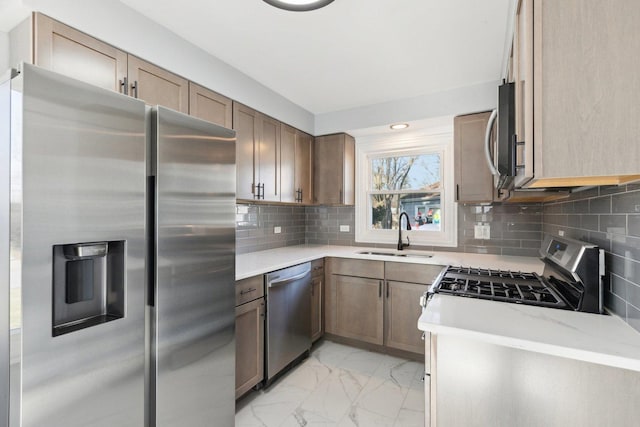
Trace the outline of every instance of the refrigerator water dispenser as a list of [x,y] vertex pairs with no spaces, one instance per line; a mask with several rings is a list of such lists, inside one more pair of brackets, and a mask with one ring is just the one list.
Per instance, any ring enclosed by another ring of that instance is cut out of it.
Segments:
[[125,273],[125,241],[110,241],[59,245],[53,245],[53,291],[52,295],[53,317],[52,333],[54,337],[118,319],[124,317]]

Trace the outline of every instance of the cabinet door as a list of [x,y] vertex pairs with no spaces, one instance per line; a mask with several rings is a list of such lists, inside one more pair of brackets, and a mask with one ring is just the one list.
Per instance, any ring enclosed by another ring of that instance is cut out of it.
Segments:
[[484,159],[485,133],[491,112],[481,113],[454,117],[454,145],[456,202],[477,203],[492,202],[494,193],[493,182],[493,177]]
[[314,149],[314,201],[319,204],[342,204],[343,200],[344,170],[343,171],[344,159],[344,134],[334,135],[324,136],[316,138]]
[[296,183],[297,171],[296,165],[297,153],[296,149],[297,145],[297,130],[284,124],[281,126],[280,175],[280,200],[283,202],[297,202],[298,196]]
[[355,139],[349,135],[344,134],[344,149],[343,172],[342,195],[342,204],[351,206],[355,204]]
[[299,191],[299,201],[304,204],[309,204],[313,203],[313,190],[312,186],[313,176],[313,137],[300,131],[296,131],[295,160],[295,189]]
[[193,116],[227,128],[232,128],[232,100],[208,89],[189,81],[189,114]]
[[380,345],[383,345],[383,280],[347,276],[333,275],[336,297],[333,302],[335,305],[336,335]]
[[259,161],[258,181],[262,187],[262,193],[261,200],[268,201],[280,201],[280,183],[279,174],[280,158],[279,160],[281,135],[280,122],[276,120],[261,114],[260,126]]
[[180,112],[187,113],[189,112],[188,98],[189,96],[187,80],[134,56],[128,55],[128,62],[129,95],[133,96],[142,100],[151,105],[160,105]]
[[524,168],[518,168],[514,182],[516,187],[520,187],[527,183],[534,175],[534,91],[533,74],[534,70],[533,33],[533,0],[520,0],[516,19],[513,46],[514,77],[515,87],[515,125],[517,140],[524,143],[516,147],[516,165],[524,165]]
[[425,349],[422,339],[422,333],[417,326],[418,320],[421,314],[421,308],[419,305],[420,298],[428,287],[420,284],[390,281],[386,281],[385,302],[386,323],[385,346],[403,350],[423,354]]
[[322,276],[312,278],[311,296],[312,300],[311,305],[311,334],[312,342],[317,340],[323,335],[322,324],[322,318],[323,306],[322,302],[323,298],[322,291],[323,293],[323,281]]
[[236,399],[245,393],[258,383],[264,379],[264,362],[263,358],[264,354],[263,344],[264,330],[264,299],[260,298],[251,302],[236,307]]
[[39,66],[106,89],[122,92],[126,86],[124,82],[127,75],[127,54],[111,46],[39,13],[34,13],[34,64]]
[[255,169],[254,162],[257,156],[256,149],[258,142],[258,125],[259,120],[258,113],[254,110],[241,104],[233,102],[233,129],[236,130],[236,169],[237,173],[236,190],[236,199],[257,199],[258,192],[256,187],[257,181],[255,174]]

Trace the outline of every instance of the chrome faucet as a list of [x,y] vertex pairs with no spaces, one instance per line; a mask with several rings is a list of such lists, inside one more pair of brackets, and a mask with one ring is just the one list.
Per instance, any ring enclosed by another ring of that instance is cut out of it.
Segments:
[[410,245],[410,241],[408,235],[407,238],[407,242],[405,245],[402,241],[402,216],[406,217],[406,222],[407,228],[406,228],[408,231],[411,230],[411,227],[409,218],[407,213],[406,212],[402,212],[399,217],[398,222],[399,232],[397,249],[399,250],[403,250],[403,248],[407,247]]

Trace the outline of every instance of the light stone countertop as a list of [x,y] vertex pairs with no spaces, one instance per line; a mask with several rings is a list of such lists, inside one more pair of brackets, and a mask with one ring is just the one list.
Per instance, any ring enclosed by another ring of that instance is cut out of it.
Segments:
[[435,265],[461,265],[465,266],[498,269],[542,273],[544,264],[538,259],[531,257],[506,256],[455,252],[438,252],[409,250],[405,249],[401,253],[410,254],[433,254],[432,258],[414,257],[404,257],[369,255],[358,253],[366,251],[387,252],[399,252],[391,249],[343,246],[313,245],[299,245],[249,253],[236,256],[236,280],[242,279],[266,273],[309,261],[325,257],[336,257],[371,260],[430,264]]
[[[640,371],[640,334],[616,316],[581,313],[564,310],[441,295],[435,295],[418,321],[418,329],[440,334],[453,334],[500,345],[633,370]],[[398,252],[393,250],[362,247],[314,245],[299,245],[245,254],[236,256],[236,280],[266,273],[323,257],[334,257],[443,265],[456,265],[542,273],[544,264],[537,258],[475,254],[455,252],[426,252],[406,250],[402,253],[432,254],[433,258],[384,256],[360,254],[365,251],[388,252]]]
[[438,334],[449,334],[494,344],[632,370],[640,372],[640,334],[616,315],[602,315],[557,309],[458,297],[446,295],[435,294],[418,321],[418,329]]

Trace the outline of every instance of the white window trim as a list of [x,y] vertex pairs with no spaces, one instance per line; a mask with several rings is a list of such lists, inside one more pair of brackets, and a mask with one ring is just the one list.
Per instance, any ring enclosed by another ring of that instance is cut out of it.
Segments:
[[441,156],[442,174],[441,203],[444,214],[441,220],[441,232],[423,231],[402,231],[403,239],[406,243],[405,236],[409,235],[411,245],[426,246],[457,247],[457,209],[454,196],[454,165],[453,134],[452,125],[433,129],[429,129],[396,135],[384,134],[363,136],[356,139],[356,189],[355,212],[355,242],[369,243],[398,244],[398,230],[369,230],[371,211],[368,207],[367,189],[371,173],[371,165],[370,158],[389,153],[401,155],[405,154],[410,155],[418,150],[422,151],[439,152]]

